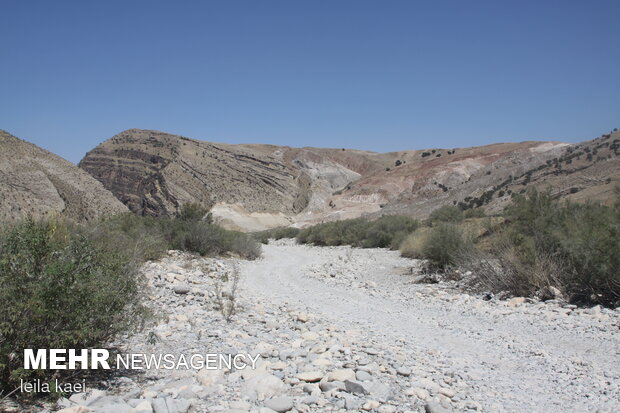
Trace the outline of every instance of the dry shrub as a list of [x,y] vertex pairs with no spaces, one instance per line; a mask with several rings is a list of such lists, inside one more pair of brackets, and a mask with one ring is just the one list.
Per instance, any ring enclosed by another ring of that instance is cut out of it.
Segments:
[[231,271],[220,274],[216,280],[215,287],[217,306],[226,322],[230,322],[237,309],[237,295],[238,285],[240,278],[240,272],[237,264],[235,263],[232,268]]
[[461,254],[456,260],[457,266],[473,272],[473,277],[468,280],[469,287],[477,291],[506,292],[516,296],[533,296],[549,291],[553,288],[563,291],[562,277],[563,271],[560,261],[549,254],[541,251],[536,252],[534,260],[530,262],[525,260],[522,253],[508,240],[498,241],[492,252],[484,252],[477,249],[470,249]]
[[430,234],[430,227],[420,227],[415,231],[405,238],[400,247],[400,251],[402,256],[409,258],[418,259],[424,259],[425,257],[423,249],[426,244]]

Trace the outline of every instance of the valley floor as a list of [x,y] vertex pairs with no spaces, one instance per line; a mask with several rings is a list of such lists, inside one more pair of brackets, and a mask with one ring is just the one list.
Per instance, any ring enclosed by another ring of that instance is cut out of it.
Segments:
[[444,412],[451,411],[522,412],[617,411],[620,405],[620,314],[616,309],[578,309],[555,303],[522,303],[486,300],[457,291],[448,284],[413,284],[410,269],[420,263],[399,257],[397,252],[378,249],[325,248],[295,245],[286,241],[264,246],[262,259],[238,262],[241,275],[238,313],[227,324],[214,306],[214,285],[220,274],[230,270],[236,261],[202,258],[174,252],[159,262],[147,263],[144,268],[152,288],[149,297],[163,316],[151,334],[157,340],[145,340],[145,332],[128,338],[119,343],[125,352],[170,353],[246,353],[262,355],[256,370],[152,370],[108,383],[103,392],[61,400],[61,406],[79,412],[77,403],[97,412],[232,412],[313,411]]

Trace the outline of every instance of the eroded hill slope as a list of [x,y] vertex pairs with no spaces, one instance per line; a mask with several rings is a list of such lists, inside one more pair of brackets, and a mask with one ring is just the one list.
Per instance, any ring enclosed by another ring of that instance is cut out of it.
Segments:
[[7,132],[0,130],[0,199],[0,221],[11,221],[31,215],[36,218],[58,214],[79,221],[91,220],[102,215],[127,211],[126,207],[120,202],[95,179],[87,173],[71,163],[35,145],[15,137]]
[[250,230],[289,225],[303,226],[325,221],[357,217],[364,215],[404,214],[422,218],[444,204],[460,205],[466,208],[483,206],[492,212],[500,211],[509,201],[511,194],[522,192],[529,186],[552,187],[561,198],[611,200],[613,186],[619,184],[618,132],[577,145],[554,142],[531,141],[516,143],[504,143],[468,148],[413,150],[383,153],[337,148],[295,148],[271,145],[211,143],[151,130],[130,129],[117,135],[90,151],[80,163],[81,167],[97,179],[135,213],[150,215],[167,215],[175,213],[186,201],[214,205],[215,214],[227,227]]

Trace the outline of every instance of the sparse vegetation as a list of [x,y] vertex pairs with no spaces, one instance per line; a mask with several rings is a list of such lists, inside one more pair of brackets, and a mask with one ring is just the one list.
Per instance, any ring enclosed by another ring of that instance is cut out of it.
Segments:
[[[107,236],[112,234],[129,247],[136,248],[142,255],[144,259],[158,259],[166,250],[173,249],[182,250],[197,253],[201,255],[219,255],[225,253],[235,253],[246,259],[254,259],[260,256],[260,245],[249,235],[240,232],[227,230],[210,222],[209,214],[203,214],[203,210],[195,214],[193,208],[192,212],[185,214],[185,218],[139,216],[129,213],[116,215],[104,221],[99,224],[99,232]],[[205,215],[207,219],[198,219]]]
[[280,227],[267,230],[256,232],[252,234],[253,238],[260,242],[264,244],[268,243],[269,239],[279,240],[285,238],[294,238],[299,234],[300,229],[291,227]]
[[456,206],[450,205],[445,205],[435,210],[429,215],[429,220],[431,223],[444,222],[450,222],[454,223],[459,222],[463,220],[463,211]]
[[219,311],[220,311],[226,322],[230,322],[232,318],[235,314],[237,309],[237,292],[240,276],[240,272],[237,265],[233,265],[233,267],[229,272],[225,272],[218,276],[215,284],[216,302]]
[[184,204],[180,209],[178,216],[181,220],[188,221],[195,221],[202,220],[212,223],[212,217],[210,213],[210,208],[203,205],[199,203],[193,202]]
[[297,242],[326,246],[347,245],[366,248],[382,247],[398,248],[406,236],[417,228],[419,224],[416,220],[401,216],[385,216],[373,221],[361,218],[326,223],[303,229],[297,235]]
[[463,212],[463,216],[465,219],[472,218],[478,218],[485,217],[486,215],[485,210],[482,208],[471,208],[464,211]]
[[525,196],[517,195],[506,212],[509,223],[504,230],[494,236],[489,248],[475,252],[461,264],[473,270],[479,284],[492,291],[507,291],[516,295],[533,295],[552,288],[562,292],[571,302],[582,303],[594,302],[609,305],[617,305],[620,301],[620,217],[620,200],[612,207],[595,204],[585,204],[565,203],[552,199],[550,195],[532,190]]
[[429,259],[433,269],[444,269],[456,262],[458,257],[462,255],[468,246],[465,237],[461,228],[452,223],[441,222],[433,227],[420,228],[404,240],[400,247],[401,254],[406,257],[422,259]]
[[483,209],[468,210],[464,213],[457,207],[451,205],[442,207],[433,212],[428,221],[428,227],[421,227],[407,237],[400,246],[401,255],[412,258],[428,259],[435,269],[445,269],[456,266],[473,271],[473,284],[478,288],[496,292],[507,292],[513,295],[554,297],[560,294],[575,303],[597,303],[613,306],[620,306],[620,204],[620,192],[615,206],[608,206],[591,203],[579,204],[555,200],[548,194],[531,190],[525,195],[514,194],[512,204],[505,210],[505,217],[485,218]]
[[413,232],[404,239],[399,248],[401,255],[408,258],[419,259],[425,259],[426,257],[424,250],[424,246],[427,244],[430,233],[430,227],[420,227]]

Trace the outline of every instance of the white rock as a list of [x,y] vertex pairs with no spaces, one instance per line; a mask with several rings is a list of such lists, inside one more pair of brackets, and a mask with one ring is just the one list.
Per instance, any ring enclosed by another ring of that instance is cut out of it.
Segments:
[[74,406],[72,407],[67,408],[60,410],[59,410],[55,413],[84,413],[93,411],[89,408],[84,406]]
[[356,379],[360,381],[365,381],[372,380],[372,375],[367,372],[362,370],[358,370],[355,374],[356,375]]
[[241,393],[246,397],[253,400],[262,400],[273,397],[283,391],[284,391],[285,387],[284,383],[277,377],[269,374],[261,374],[251,378],[244,383],[241,388]]
[[412,372],[410,368],[404,366],[397,369],[397,374],[407,377],[411,375]]
[[296,315],[296,320],[302,322],[302,323],[306,323],[309,319],[309,317],[306,313],[302,312],[301,312]]
[[277,397],[265,401],[265,406],[276,412],[281,413],[286,412],[290,410],[294,407],[293,399],[289,397]]
[[319,371],[311,371],[309,372],[303,372],[298,374],[297,377],[300,380],[305,382],[312,383],[320,381],[323,377],[323,373]]
[[374,400],[370,400],[366,402],[362,407],[363,410],[370,411],[374,409],[378,409],[381,406],[380,403]]
[[307,331],[301,335],[302,338],[307,341],[312,341],[316,340],[320,337],[318,333],[311,331]]
[[222,382],[224,377],[224,371],[220,369],[202,369],[197,373],[196,378],[198,382],[204,386],[210,386]]
[[328,373],[327,378],[328,381],[340,381],[344,382],[346,380],[354,380],[356,379],[355,372],[351,369],[337,369],[339,370],[335,370]]
[[526,302],[526,298],[524,297],[513,297],[515,298],[511,298],[507,303],[507,306],[513,308],[518,306]]
[[182,295],[186,294],[190,292],[190,288],[188,285],[182,284],[177,284],[172,286],[173,291],[177,294],[181,294]]
[[153,409],[151,403],[148,401],[144,400],[137,405],[132,409],[131,409],[129,413],[153,413]]
[[69,399],[70,401],[84,406],[89,404],[97,400],[102,397],[106,396],[106,392],[100,390],[94,389],[90,391],[83,393],[76,393],[70,396]]

